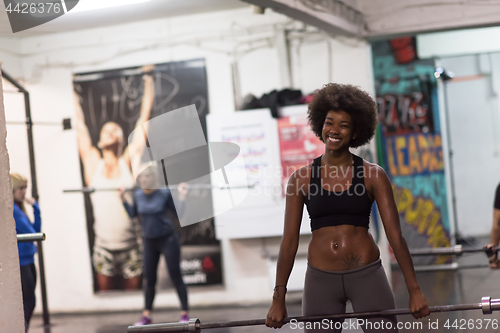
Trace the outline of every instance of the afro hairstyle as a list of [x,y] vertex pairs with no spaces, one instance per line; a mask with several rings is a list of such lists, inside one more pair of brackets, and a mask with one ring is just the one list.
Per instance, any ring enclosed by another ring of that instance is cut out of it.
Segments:
[[352,120],[355,137],[350,142],[351,147],[356,148],[368,143],[374,135],[378,119],[376,103],[369,94],[355,86],[347,84],[330,83],[325,85],[320,89],[316,90],[312,99],[308,106],[308,119],[312,130],[320,140],[324,142],[322,136],[322,131],[326,116],[329,111],[338,111],[342,110],[350,115]]

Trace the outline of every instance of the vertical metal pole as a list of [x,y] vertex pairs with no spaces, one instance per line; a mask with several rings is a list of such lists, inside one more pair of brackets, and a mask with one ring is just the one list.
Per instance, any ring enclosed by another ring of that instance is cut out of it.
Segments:
[[[36,172],[35,158],[34,154],[33,125],[31,118],[31,114],[29,94],[25,89],[24,92],[25,108],[28,143],[31,176],[32,196],[37,202],[39,199]],[[46,285],[44,267],[44,263],[42,243],[41,241],[37,241],[38,251],[38,259],[40,278],[42,305],[42,311],[44,323],[44,327],[50,327],[50,320],[48,306]]]
[[232,80],[233,91],[234,105],[235,111],[240,110],[242,106],[243,103],[243,99],[241,95],[241,89],[240,78],[236,56],[233,55],[233,60],[231,64]]
[[39,198],[38,193],[36,173],[36,169],[34,151],[33,136],[31,114],[29,95],[28,91],[23,87],[9,75],[2,70],[2,76],[17,88],[20,92],[24,94],[25,110],[27,130],[28,142],[30,165],[31,183],[32,187],[32,196],[37,202]]
[[37,241],[38,255],[38,261],[40,277],[40,281],[42,300],[43,318],[45,328],[50,326],[50,320],[48,306],[46,285],[44,269],[44,261],[43,254],[42,241]]
[[[447,193],[446,200],[449,218],[450,230],[450,238],[451,246],[456,245],[459,237],[458,222],[456,214],[455,195],[454,176],[453,172],[451,148],[451,141],[448,106],[446,87],[446,84],[442,78],[437,80],[437,88],[439,108],[439,117],[441,125],[442,145],[444,164],[444,171],[446,183],[446,191]],[[436,59],[435,64],[436,67],[441,67],[441,63],[439,59]]]
[[22,86],[8,74],[2,70],[2,76],[13,85],[22,93],[24,94],[24,103],[26,118],[26,129],[28,136],[28,149],[30,160],[31,184],[31,194],[36,201],[38,201],[38,183],[36,177],[35,152],[33,141],[33,123],[31,119],[30,95],[26,89]]
[[25,109],[26,107],[26,124],[27,128],[28,144],[30,164],[31,178],[32,192],[32,196],[37,202],[39,198],[38,193],[37,182],[35,161],[34,150],[33,136],[31,114],[29,97],[29,93],[26,91],[24,91]]
[[454,230],[454,235],[455,241],[461,238],[458,226],[458,219],[456,203],[456,198],[455,185],[453,163],[453,149],[451,141],[451,137],[449,119],[448,101],[447,90],[447,83],[444,79],[442,80],[443,84],[444,108],[445,120],[445,124],[447,137],[447,141],[449,149],[449,166],[450,180],[450,184],[452,199],[452,203]]

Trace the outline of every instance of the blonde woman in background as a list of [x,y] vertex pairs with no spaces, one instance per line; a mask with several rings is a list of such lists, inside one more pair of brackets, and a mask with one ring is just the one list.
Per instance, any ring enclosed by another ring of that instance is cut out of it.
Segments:
[[[17,234],[37,233],[41,231],[41,223],[40,210],[37,202],[32,198],[26,198],[27,180],[24,176],[16,173],[11,173],[11,180],[13,194],[14,206],[13,213],[16,224],[16,230]],[[25,323],[25,330],[28,330],[29,324],[35,305],[36,300],[35,297],[36,271],[34,263],[34,255],[38,250],[33,242],[23,242],[18,244],[21,278],[23,300]],[[34,222],[32,223],[29,218],[24,204],[25,202],[33,207]]]

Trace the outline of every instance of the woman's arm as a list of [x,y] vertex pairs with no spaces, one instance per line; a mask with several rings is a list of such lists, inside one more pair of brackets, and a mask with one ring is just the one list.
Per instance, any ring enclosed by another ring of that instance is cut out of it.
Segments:
[[41,218],[40,209],[38,204],[35,200],[32,204],[34,216],[34,222],[33,226],[36,232],[41,232]]
[[491,232],[490,237],[490,242],[492,246],[498,246],[500,239],[500,209],[495,208],[493,211],[493,220]]
[[83,163],[84,169],[84,178],[87,186],[89,186],[91,182],[95,169],[101,157],[99,151],[92,144],[91,139],[88,128],[85,124],[84,114],[80,104],[78,94],[74,91],[75,120],[75,126],[77,134],[77,140],[80,157]]
[[490,243],[485,246],[487,248],[492,249],[491,254],[488,254],[490,265],[489,263],[490,268],[496,269],[500,268],[500,260],[498,260],[498,256],[495,248],[498,246],[500,239],[500,209],[494,208],[493,213],[493,220],[492,227],[490,235]]
[[132,195],[133,199],[133,203],[131,206],[129,203],[126,199],[125,196],[125,192],[123,188],[119,188],[118,190],[120,197],[127,212],[129,216],[129,217],[133,218],[137,216],[138,215],[137,210],[137,206],[135,196],[135,194]]
[[286,200],[284,224],[284,232],[281,242],[277,264],[276,282],[271,306],[268,312],[266,320],[266,326],[275,328],[279,328],[283,325],[282,321],[287,315],[285,300],[286,285],[293,267],[296,254],[298,248],[300,229],[302,219],[303,207],[305,201],[304,184],[304,180],[299,177],[298,171],[306,169],[302,168],[297,171],[291,176],[287,185],[286,194]]
[[[154,79],[150,72],[154,69],[154,65],[148,65],[143,67],[143,72],[144,90],[141,104],[140,115],[135,126],[136,129],[133,136],[132,140],[128,146],[126,147],[122,156],[124,160],[131,169],[133,162],[135,167],[139,164],[146,144],[145,141],[145,136],[143,132],[148,133],[148,125],[147,121],[149,120],[154,101]],[[136,170],[138,168],[132,168],[132,170]],[[142,126],[142,130],[138,127]]]
[[487,245],[487,247],[494,247],[498,246],[500,239],[500,183],[497,187],[495,195],[494,203],[493,220],[492,227],[490,235],[490,244]]
[[406,242],[402,235],[400,226],[399,215],[394,198],[391,184],[384,170],[378,166],[371,166],[370,179],[372,186],[372,192],[377,204],[383,223],[386,235],[404,276],[410,298],[410,309],[413,315],[416,319],[424,317],[429,314],[427,303],[417,281],[411,256]]
[[35,200],[34,198],[25,197],[24,201],[33,207],[34,222],[32,226],[36,233],[41,231],[41,220],[40,209],[38,204]]

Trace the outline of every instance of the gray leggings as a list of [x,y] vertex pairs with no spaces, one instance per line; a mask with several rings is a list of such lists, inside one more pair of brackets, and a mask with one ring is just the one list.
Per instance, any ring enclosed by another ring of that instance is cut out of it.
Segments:
[[[335,314],[345,313],[347,300],[351,301],[354,312],[379,311],[395,308],[395,300],[379,258],[377,261],[356,269],[336,272],[321,270],[308,265],[306,273],[302,307],[303,316]],[[362,326],[363,331],[376,333],[385,332],[398,332],[396,316],[373,318],[366,320]],[[312,326],[313,322],[304,326],[304,331],[309,333],[318,332],[341,332],[342,320],[337,325],[327,324]],[[387,329],[390,324],[393,329]],[[343,327],[348,327],[346,322]]]

